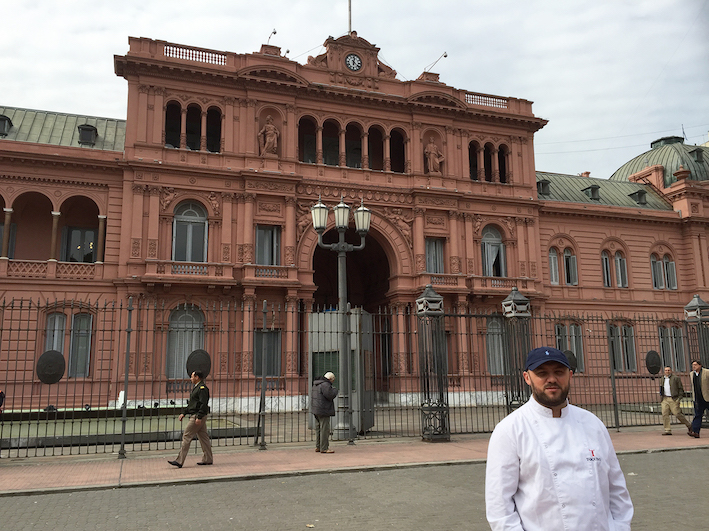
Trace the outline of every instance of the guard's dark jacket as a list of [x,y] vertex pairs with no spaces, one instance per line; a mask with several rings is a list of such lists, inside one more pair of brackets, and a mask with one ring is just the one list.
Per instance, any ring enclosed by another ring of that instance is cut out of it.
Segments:
[[337,389],[333,387],[331,382],[327,379],[323,377],[318,377],[313,383],[311,399],[311,414],[318,416],[335,416],[334,400],[338,393]]
[[184,415],[189,416],[196,414],[199,419],[203,418],[209,413],[210,409],[208,405],[209,397],[209,391],[203,380],[199,382],[194,387],[192,391],[187,405],[183,412]]

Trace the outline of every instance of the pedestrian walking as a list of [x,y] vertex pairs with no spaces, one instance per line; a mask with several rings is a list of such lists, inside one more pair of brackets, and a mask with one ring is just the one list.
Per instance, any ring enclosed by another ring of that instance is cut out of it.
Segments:
[[495,428],[489,441],[485,485],[486,515],[492,531],[554,531],[558,530],[591,531],[630,531],[633,508],[624,477],[606,427],[599,418],[587,411],[570,404],[567,399],[573,374],[566,356],[559,350],[549,347],[540,347],[529,352],[522,377],[532,390],[532,397],[522,406],[503,419]]
[[331,372],[327,372],[323,376],[316,379],[313,383],[311,398],[311,411],[315,417],[316,439],[316,452],[327,453],[334,453],[334,450],[329,449],[330,420],[335,414],[334,400],[338,393],[338,389],[334,388],[332,384],[335,380],[335,375]]
[[692,432],[692,427],[690,422],[686,419],[681,410],[680,404],[681,400],[684,396],[684,390],[681,380],[677,375],[673,374],[671,367],[668,366],[664,368],[664,377],[661,382],[660,386],[661,404],[661,409],[663,421],[663,435],[672,435],[670,419],[670,414],[674,414],[678,421],[686,426],[690,435]]
[[699,439],[702,422],[702,419],[706,410],[709,410],[709,370],[703,368],[700,360],[696,359],[692,361],[692,372],[690,373],[692,384],[692,392],[694,404],[694,417],[691,426],[691,430],[688,435]]
[[200,371],[196,371],[191,374],[190,379],[194,387],[191,392],[187,406],[184,411],[179,417],[180,422],[185,416],[189,416],[189,421],[183,433],[181,449],[176,460],[168,461],[168,463],[181,469],[191,446],[192,440],[196,434],[203,452],[203,456],[201,461],[196,464],[201,465],[213,465],[213,456],[211,448],[211,443],[206,426],[206,418],[210,410],[208,405],[209,399],[209,390],[204,382],[204,374]]

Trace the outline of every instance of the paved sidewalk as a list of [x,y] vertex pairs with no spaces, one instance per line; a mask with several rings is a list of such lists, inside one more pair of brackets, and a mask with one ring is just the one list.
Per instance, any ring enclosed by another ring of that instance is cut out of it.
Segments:
[[[343,442],[330,443],[335,454],[319,454],[314,451],[314,445],[269,445],[267,451],[249,446],[214,448],[215,464],[211,466],[196,466],[202,454],[191,452],[183,468],[179,469],[168,464],[166,460],[175,458],[178,450],[129,453],[127,459],[118,459],[116,454],[23,458],[4,458],[0,460],[0,496],[44,493],[69,490],[97,489],[226,480],[242,480],[267,477],[422,466],[483,462],[486,456],[489,434],[453,436],[451,442],[428,443],[417,439],[359,440],[354,446]],[[626,428],[620,432],[610,431],[617,453],[636,453],[709,447],[709,438],[689,438],[680,426],[676,426],[672,437],[661,436],[661,427]],[[193,450],[199,444],[194,440]]]

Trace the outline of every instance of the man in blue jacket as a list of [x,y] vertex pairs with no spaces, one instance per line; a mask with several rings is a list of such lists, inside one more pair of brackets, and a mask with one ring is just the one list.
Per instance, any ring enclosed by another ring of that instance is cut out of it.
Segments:
[[338,393],[338,390],[332,386],[336,376],[331,372],[327,372],[323,376],[316,379],[313,383],[311,399],[311,411],[315,417],[316,437],[316,452],[327,453],[334,453],[334,450],[329,450],[330,419],[335,415],[334,400]]

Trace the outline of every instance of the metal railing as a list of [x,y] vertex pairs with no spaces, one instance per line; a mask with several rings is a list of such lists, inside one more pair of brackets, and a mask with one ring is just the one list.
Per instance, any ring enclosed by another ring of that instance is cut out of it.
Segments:
[[[182,426],[177,420],[190,391],[185,365],[191,351],[202,348],[210,354],[211,368],[207,381],[212,396],[208,426],[216,446],[253,444],[261,433],[268,444],[310,441],[312,437],[308,405],[312,378],[330,370],[337,374],[339,336],[329,309],[305,308],[301,303],[269,304],[265,314],[249,304],[230,301],[206,304],[176,303],[157,298],[128,301],[4,301],[0,303],[0,388],[7,394],[0,418],[0,455],[20,457],[178,448]],[[443,315],[451,434],[488,432],[528,396],[520,369],[525,346],[549,345],[573,352],[580,364],[572,382],[570,402],[593,411],[611,428],[660,424],[659,381],[644,366],[645,353],[654,349],[680,375],[688,391],[689,356],[706,358],[709,342],[706,326],[648,316],[540,315],[517,324],[499,315],[462,312]],[[352,417],[359,438],[421,437],[421,396],[416,315],[408,305],[368,312],[351,311]],[[44,383],[38,372],[38,359],[47,351],[57,351],[65,364],[62,377],[55,383]],[[262,402],[262,366],[266,367],[265,394]],[[264,366],[261,352],[267,352]]]

